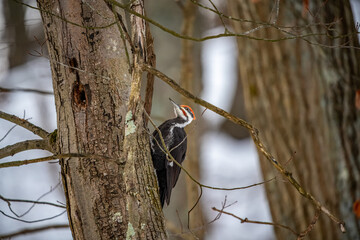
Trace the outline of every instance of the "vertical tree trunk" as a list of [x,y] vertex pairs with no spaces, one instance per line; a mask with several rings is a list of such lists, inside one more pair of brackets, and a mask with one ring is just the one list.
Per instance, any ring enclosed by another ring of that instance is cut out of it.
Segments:
[[[360,239],[360,223],[352,211],[352,205],[360,196],[360,112],[355,106],[355,93],[360,87],[359,77],[360,51],[352,48],[328,48],[310,44],[300,39],[277,42],[257,41],[238,37],[240,75],[244,88],[245,102],[250,120],[260,131],[261,136],[277,159],[288,167],[304,186],[309,191],[332,211],[345,221],[348,233],[342,234],[333,222],[325,216],[321,216],[310,235],[309,239]],[[303,1],[280,1],[280,14],[277,24],[282,25],[293,26],[316,22],[336,22],[329,34],[343,35],[355,32],[353,19],[349,1],[320,1],[310,1],[311,14],[302,15]],[[279,180],[265,185],[274,221],[291,226],[299,231],[305,230],[313,217],[316,209],[296,192],[293,187]],[[268,21],[273,2],[245,1],[229,1],[231,16],[258,21]],[[359,48],[356,34],[331,41],[327,36],[307,39],[334,47],[344,42]],[[250,35],[263,38],[279,38],[285,36],[273,28],[258,30]],[[261,155],[262,168],[265,179],[275,176],[273,168]],[[233,22],[237,33],[243,33],[257,25]],[[312,32],[327,32],[323,25],[317,25],[297,33],[302,34]],[[292,239],[291,233],[275,228],[278,239]],[[295,156],[291,157],[296,150]]]
[[25,23],[25,7],[20,5],[14,1],[2,1],[2,7],[5,23],[6,24],[5,31],[2,38],[4,38],[4,42],[8,42],[8,69],[11,69],[15,67],[25,63],[27,57],[26,53],[29,48],[29,44],[26,32]]
[[[194,60],[196,57],[194,51],[194,46],[193,42],[182,38],[181,45],[182,45],[181,56],[181,68],[180,83],[183,88],[191,92],[197,92],[198,85],[195,77],[194,66],[196,65]],[[199,192],[199,186],[186,176],[187,202],[188,211],[197,203],[196,207],[191,212],[189,226],[199,239],[204,239],[204,218],[201,204],[197,202],[200,193]],[[190,126],[186,127],[188,142],[192,142],[188,146],[186,158],[184,162],[184,166],[195,179],[200,179],[200,169],[199,146],[199,135],[198,128],[194,128],[194,124]],[[191,1],[189,1],[183,5],[183,16],[182,35],[192,36],[194,32],[196,13],[196,9]],[[182,104],[191,105],[195,112],[199,112],[197,106],[192,104],[190,100],[184,97],[182,99]],[[189,235],[187,239],[192,239],[193,235]]]
[[[38,0],[44,25],[50,57],[58,122],[58,130],[57,139],[60,153],[77,153],[87,156],[82,158],[74,157],[61,160],[63,183],[66,196],[69,221],[74,239],[166,239],[161,207],[158,198],[157,180],[152,165],[148,141],[149,137],[144,128],[140,98],[140,87],[141,73],[136,66],[139,56],[139,43],[143,41],[142,36],[132,40],[135,46],[132,73],[118,25],[113,24],[116,20],[112,11],[105,1],[50,1]],[[132,17],[132,26],[138,20]],[[133,26],[133,32],[142,31]]]

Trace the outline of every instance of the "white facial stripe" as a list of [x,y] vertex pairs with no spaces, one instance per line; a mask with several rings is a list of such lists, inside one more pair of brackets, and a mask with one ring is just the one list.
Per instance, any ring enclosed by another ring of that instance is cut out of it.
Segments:
[[184,115],[183,111],[179,108],[175,107],[174,110],[176,117],[180,117],[185,120],[187,120],[187,116],[185,115]]
[[174,125],[174,127],[178,127],[183,128],[189,124],[193,121],[193,118],[190,116],[189,116],[184,123],[178,123]]

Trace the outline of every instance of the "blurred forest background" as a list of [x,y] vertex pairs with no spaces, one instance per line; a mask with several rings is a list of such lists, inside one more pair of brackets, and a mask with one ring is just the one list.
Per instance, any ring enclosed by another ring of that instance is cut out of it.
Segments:
[[[359,171],[360,162],[359,147],[353,146],[360,142],[359,131],[359,109],[350,108],[354,113],[347,124],[353,125],[350,141],[354,143],[346,146],[346,135],[338,138],[328,128],[333,127],[332,110],[321,112],[323,108],[331,108],[325,100],[329,97],[327,84],[317,84],[315,79],[332,79],[333,83],[340,80],[337,68],[353,76],[352,80],[344,79],[355,89],[360,89],[359,50],[355,48],[351,56],[353,63],[349,69],[343,66],[348,63],[338,63],[329,71],[321,72],[329,66],[326,59],[329,55],[344,56],[338,52],[351,50],[340,47],[345,44],[358,47],[358,39],[352,35],[351,40],[330,40],[323,36],[309,40],[320,44],[308,43],[309,38],[276,42],[258,41],[245,38],[226,37],[198,42],[184,41],[150,24],[153,36],[156,59],[156,68],[175,80],[191,92],[209,102],[256,125],[271,151],[289,167],[311,193],[339,217],[344,219],[350,230],[346,236],[340,236],[337,226],[323,214],[310,239],[359,239],[360,225],[359,220],[352,212],[353,203],[360,198]],[[160,80],[155,80],[152,112],[151,116],[158,124],[174,116],[169,97],[179,103],[191,106],[195,111],[197,120],[187,128],[189,147],[185,168],[203,184],[227,188],[252,185],[276,177],[274,182],[239,191],[219,191],[205,189],[198,205],[190,214],[190,226],[201,239],[289,239],[292,233],[285,230],[264,225],[243,223],[233,217],[224,215],[212,222],[219,214],[212,207],[221,209],[224,202],[230,205],[225,210],[243,218],[262,221],[275,221],[303,232],[313,219],[316,209],[304,199],[277,174],[263,157],[261,168],[255,146],[246,130],[183,98]],[[10,0],[0,1],[0,110],[27,119],[51,132],[56,128],[56,114],[52,90],[51,75],[41,19],[39,11]],[[281,26],[302,26],[314,23],[314,28],[288,29],[299,34],[315,31],[330,30],[318,23],[344,21],[344,15],[336,16],[346,13],[353,25],[347,29],[341,28],[341,23],[334,24],[335,34],[346,34],[353,30],[360,10],[359,1],[352,1],[352,11],[348,12],[351,2],[335,0],[336,4],[319,1],[297,1],[288,1],[277,6],[275,1],[250,0],[246,1],[204,1],[200,3],[226,15],[254,21],[271,22],[275,16]],[[256,28],[256,23],[233,22],[227,18],[223,18],[208,9],[199,7],[190,1],[149,0],[145,2],[148,17],[177,32],[199,38],[231,31],[238,33]],[[0,169],[0,195],[6,198],[36,200],[64,203],[59,166],[55,161],[28,165],[16,168]],[[70,229],[66,228],[67,216],[63,209],[38,204],[27,213],[32,204],[12,203],[12,207],[17,214],[27,214],[21,218],[28,221],[60,216],[46,221],[28,223],[15,220],[0,214],[0,235],[16,232],[20,230],[48,226],[54,226],[59,228],[19,236],[13,239],[71,239]],[[197,187],[183,172],[173,194],[170,206],[164,209],[170,239],[193,239],[187,227],[189,210],[193,207],[199,193]],[[0,118],[0,148],[13,143],[34,137],[31,133]],[[347,154],[350,160],[329,166],[342,154],[332,154],[328,149],[337,149],[330,142],[341,140],[345,142],[342,146],[351,148]],[[2,159],[2,162],[46,156],[46,152],[33,150]],[[283,36],[279,33],[265,27],[251,36],[278,39]],[[0,212],[18,218],[10,212],[6,201],[0,201]],[[327,9],[343,4],[343,9],[333,11],[334,17],[325,16]],[[312,9],[312,14],[304,12],[304,4]],[[23,2],[36,7],[36,1],[30,0]],[[319,169],[329,172],[333,175],[320,174]],[[342,191],[337,189],[350,185],[349,190]],[[270,209],[264,186],[272,205]],[[355,170],[344,171],[352,164]],[[249,112],[246,118],[244,101]],[[335,46],[335,50],[320,45]],[[343,197],[332,198],[332,194]]]

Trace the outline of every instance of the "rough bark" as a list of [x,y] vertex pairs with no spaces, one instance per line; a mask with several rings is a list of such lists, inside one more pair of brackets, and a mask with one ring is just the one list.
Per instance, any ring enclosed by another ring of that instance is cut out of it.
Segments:
[[[140,101],[140,89],[141,71],[135,66],[140,55],[136,48],[133,54],[134,66],[131,73],[118,25],[110,25],[116,19],[110,7],[103,1],[64,1],[58,0],[50,1],[38,0],[46,35],[52,73],[58,125],[58,153],[81,153],[89,157],[61,159],[63,185],[66,197],[69,221],[74,239],[166,239],[161,208],[158,199],[157,183],[151,160],[149,145],[149,136],[145,130]],[[136,44],[143,40],[139,35]],[[132,31],[138,31],[134,25]]]
[[[360,156],[359,152],[360,132],[360,113],[355,106],[355,94],[360,85],[359,77],[360,51],[352,48],[325,48],[307,43],[301,39],[278,42],[256,41],[238,37],[240,78],[244,87],[245,103],[250,120],[259,130],[269,149],[281,163],[286,164],[295,177],[299,179],[307,190],[345,221],[348,233],[342,234],[332,221],[323,215],[319,219],[308,239],[360,239],[360,223],[352,211],[352,205],[360,195]],[[353,19],[349,1],[310,1],[312,14],[302,15],[302,1],[281,1],[278,25],[303,25],[310,22],[331,22],[341,20],[333,26],[336,31],[329,31],[329,34],[347,34],[355,31]],[[280,180],[266,185],[265,184],[274,222],[288,225],[300,231],[305,230],[317,210],[291,187]],[[255,1],[229,1],[231,16],[267,22],[273,1],[267,3]],[[356,35],[335,40],[325,37],[310,40],[333,46],[344,43],[357,47],[359,46]],[[284,35],[273,29],[264,29],[252,34],[258,37],[269,38],[278,38]],[[275,172],[260,153],[262,170],[266,180],[273,176]],[[256,26],[238,22],[233,25],[239,34]],[[278,239],[292,239],[291,233],[275,228]],[[326,31],[320,24],[316,27],[308,28],[305,31],[322,32]],[[291,158],[295,150],[296,154]]]

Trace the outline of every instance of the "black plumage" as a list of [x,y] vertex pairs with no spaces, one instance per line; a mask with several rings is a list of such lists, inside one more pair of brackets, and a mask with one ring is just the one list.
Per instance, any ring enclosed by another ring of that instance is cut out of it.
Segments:
[[[160,193],[160,201],[163,208],[165,201],[169,205],[172,190],[175,186],[177,182],[181,169],[176,163],[168,161],[166,155],[163,150],[163,146],[159,135],[157,130],[153,131],[153,136],[151,140],[151,152],[152,156],[153,164],[156,170],[158,181]],[[161,133],[168,150],[175,160],[180,164],[184,161],[186,154],[187,144],[187,140],[186,133],[183,126],[187,125],[187,120],[180,117],[168,120],[161,124],[158,128]]]

